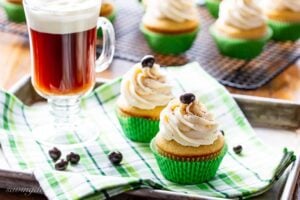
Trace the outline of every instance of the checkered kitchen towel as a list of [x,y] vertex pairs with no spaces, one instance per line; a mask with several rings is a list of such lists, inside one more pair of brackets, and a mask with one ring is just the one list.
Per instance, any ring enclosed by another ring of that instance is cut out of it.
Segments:
[[[211,181],[196,185],[180,185],[169,182],[162,176],[151,152],[148,144],[135,143],[128,140],[123,134],[115,113],[115,103],[118,96],[121,79],[117,79],[100,87],[82,102],[83,109],[95,119],[101,129],[99,140],[85,147],[72,149],[72,151],[79,153],[81,157],[80,165],[69,167],[66,172],[58,172],[53,169],[53,163],[48,155],[48,148],[41,145],[30,139],[32,128],[45,113],[37,109],[25,106],[12,95],[4,92],[0,92],[0,111],[1,115],[0,122],[2,140],[1,144],[6,158],[11,166],[20,170],[31,169],[46,195],[49,199],[76,199],[87,198],[104,199],[126,191],[141,188],[158,188],[196,195],[207,195],[216,197],[235,198],[246,198],[258,195],[270,188],[294,159],[293,153],[282,149],[271,148],[260,141],[237,105],[228,92],[202,69],[197,63],[192,63],[182,67],[172,67],[165,69],[174,84],[174,94],[179,95],[185,91],[194,92],[216,117],[221,129],[224,130],[229,149],[216,175]],[[112,150],[119,150],[125,156],[121,166],[112,166],[106,155]],[[242,155],[237,155],[232,151],[232,147],[240,143],[243,147]]]

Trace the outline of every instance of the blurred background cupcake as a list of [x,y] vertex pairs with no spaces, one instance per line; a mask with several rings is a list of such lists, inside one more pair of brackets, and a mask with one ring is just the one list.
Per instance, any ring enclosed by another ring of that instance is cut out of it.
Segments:
[[165,178],[173,182],[184,184],[195,184],[210,180],[214,177],[227,150],[224,137],[218,129],[218,125],[213,116],[206,108],[205,106],[198,101],[193,93],[187,93],[179,97],[180,99],[175,99],[170,102],[166,108],[162,111],[160,119],[160,131],[151,143],[151,148],[155,156],[161,172]]
[[263,4],[262,2],[262,7],[267,18],[267,22],[270,27],[272,28],[273,32],[273,37],[271,37],[275,40],[290,40],[294,41],[300,38],[300,1],[298,0],[264,0]]
[[190,49],[196,37],[200,27],[199,15],[197,10],[197,6],[194,0],[152,0],[147,2],[146,12],[142,20],[141,26],[141,30],[145,37],[149,45],[152,50],[158,53],[165,54],[179,54],[184,52]]
[[205,0],[205,3],[207,8],[210,13],[214,18],[218,18],[219,11],[219,7],[222,0]]
[[255,0],[223,0],[220,5],[219,17],[215,23],[211,26],[210,30],[213,37],[215,41],[217,46],[222,54],[231,57],[242,59],[251,59],[257,56],[262,52],[263,48],[272,35],[272,31],[267,25],[262,11]]
[[13,22],[20,23],[25,22],[25,14],[24,9],[22,4],[22,0],[3,0],[2,4],[8,19],[9,20]]
[[[116,8],[115,3],[111,0],[102,0],[102,3],[101,8],[99,14],[100,15],[98,16],[105,17],[111,21],[113,23],[115,21],[116,15]],[[102,37],[102,31],[100,27],[97,32],[98,37]]]
[[159,65],[155,63],[155,60],[153,56],[145,56],[140,63],[138,63],[131,68],[124,76],[121,85],[121,93],[117,103],[117,116],[118,118],[124,133],[130,139],[137,142],[150,142],[153,137],[157,134],[159,127],[159,118],[161,111],[173,97],[171,85],[169,84],[166,76],[161,70]]

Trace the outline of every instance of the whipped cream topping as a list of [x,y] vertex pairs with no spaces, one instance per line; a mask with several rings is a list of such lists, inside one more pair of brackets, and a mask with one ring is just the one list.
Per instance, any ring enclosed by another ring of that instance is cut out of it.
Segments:
[[262,5],[264,9],[273,10],[278,10],[278,11],[282,10],[286,10],[287,9],[296,12],[300,12],[300,1],[298,0],[265,0],[263,4]]
[[142,109],[148,110],[153,109],[158,106],[163,106],[167,105],[169,101],[173,98],[171,85],[169,84],[165,75],[160,69],[160,66],[157,64],[155,64],[151,67],[142,67],[140,62],[138,63],[125,75],[122,81],[121,86],[121,98],[126,101],[128,105]]
[[147,8],[145,16],[152,18],[161,18],[161,19],[165,18],[179,23],[183,22],[187,20],[193,20],[198,18],[198,12],[197,14],[196,4],[194,0],[150,0],[152,1],[147,1]]
[[160,119],[160,130],[158,134],[162,134],[160,135],[167,140],[174,140],[181,145],[186,146],[197,147],[203,145],[208,145],[213,144],[220,134],[218,130],[218,126],[212,114],[208,112],[204,105],[200,103],[196,100],[189,104],[184,104],[180,102],[176,98],[170,102],[166,108],[162,111]]
[[247,30],[257,28],[263,26],[265,23],[265,19],[263,15],[263,13],[259,6],[255,0],[225,0],[221,2],[220,7],[219,20],[218,18],[217,23],[219,23],[233,26],[242,29]]
[[96,27],[99,11],[101,3],[101,0],[25,0],[24,3],[26,18],[30,28],[40,32],[55,34],[62,34],[80,32],[88,30]]

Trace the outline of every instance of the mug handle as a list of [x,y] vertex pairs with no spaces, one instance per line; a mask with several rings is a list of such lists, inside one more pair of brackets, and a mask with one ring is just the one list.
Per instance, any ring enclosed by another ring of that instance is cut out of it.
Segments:
[[101,72],[107,69],[111,63],[112,62],[115,50],[115,34],[114,29],[112,24],[109,20],[104,17],[99,17],[97,23],[97,31],[100,27],[102,29],[103,41],[103,46],[101,54],[97,60],[96,61],[96,72]]

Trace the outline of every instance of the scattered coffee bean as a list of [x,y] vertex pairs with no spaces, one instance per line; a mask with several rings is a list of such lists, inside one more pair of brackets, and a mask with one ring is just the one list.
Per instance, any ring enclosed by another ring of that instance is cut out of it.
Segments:
[[122,154],[118,151],[114,151],[110,153],[109,153],[108,157],[112,164],[115,165],[119,165],[121,162],[123,158]]
[[152,68],[155,62],[155,60],[154,56],[150,55],[146,55],[148,56],[143,57],[141,61],[142,66],[143,68],[147,67]]
[[184,104],[189,104],[193,102],[196,98],[194,94],[190,93],[186,93],[180,96],[180,102]]
[[53,161],[57,161],[61,156],[61,152],[58,148],[54,147],[54,148],[48,151],[49,154]]
[[72,164],[78,164],[79,160],[80,162],[80,158],[79,154],[77,154],[72,152],[70,153],[66,156],[67,161],[68,161]]
[[233,149],[236,154],[240,154],[241,153],[243,149],[241,145],[238,145],[233,148]]
[[55,164],[55,169],[61,171],[67,170],[66,169],[68,165],[68,161],[66,161],[63,159],[60,160],[60,161]]
[[220,131],[223,136],[225,136],[225,132],[222,130]]

